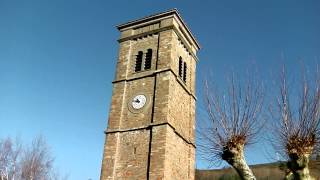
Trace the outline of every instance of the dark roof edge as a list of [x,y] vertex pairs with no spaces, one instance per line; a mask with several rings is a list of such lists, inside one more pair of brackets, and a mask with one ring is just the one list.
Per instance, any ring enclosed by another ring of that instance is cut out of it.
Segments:
[[174,14],[177,15],[177,16],[182,23],[185,28],[192,39],[195,43],[198,49],[200,49],[200,46],[196,39],[191,32],[187,25],[183,20],[180,14],[176,8],[175,8],[167,11],[155,14],[138,19],[130,21],[126,23],[120,24],[115,27],[119,30],[120,30],[127,27],[134,25],[135,25],[142,22],[143,21],[151,20],[156,19],[160,17],[162,17]]

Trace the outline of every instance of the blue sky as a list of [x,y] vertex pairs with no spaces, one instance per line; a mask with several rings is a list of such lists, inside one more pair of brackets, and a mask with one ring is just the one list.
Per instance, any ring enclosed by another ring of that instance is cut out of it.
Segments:
[[[200,61],[198,65],[198,82],[206,75],[204,70],[212,70],[218,82],[222,84],[224,75],[231,69],[238,71],[244,71],[248,65],[254,62],[267,82],[272,81],[272,75],[284,62],[292,72],[298,68],[301,61],[310,66],[320,58],[320,1],[314,0],[303,1],[299,0],[247,0],[239,1],[233,0],[173,1],[165,0],[161,1],[139,0],[106,1],[100,0],[32,0],[26,1],[20,0],[0,0],[0,138],[8,136],[19,136],[27,142],[40,133],[46,137],[56,159],[56,164],[63,173],[70,174],[70,179],[78,180],[91,178],[95,180],[99,178],[104,138],[103,132],[106,127],[112,87],[111,82],[114,76],[118,46],[117,41],[119,34],[114,25],[172,8],[177,8],[202,46],[202,50],[198,53]],[[256,146],[251,148],[248,160],[251,164],[270,161],[261,151],[261,147]],[[198,163],[198,167],[204,167],[203,163]]]

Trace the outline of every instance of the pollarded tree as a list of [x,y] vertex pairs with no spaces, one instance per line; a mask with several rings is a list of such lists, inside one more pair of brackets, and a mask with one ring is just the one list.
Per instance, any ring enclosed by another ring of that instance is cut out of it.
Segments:
[[285,179],[308,180],[313,179],[310,174],[308,165],[311,155],[317,152],[320,141],[320,131],[319,127],[320,119],[320,79],[319,73],[316,73],[313,80],[307,77],[306,73],[303,73],[302,80],[298,83],[297,87],[289,88],[285,68],[283,68],[280,78],[279,87],[279,93],[274,104],[270,110],[272,117],[275,121],[274,130],[272,139],[273,145],[277,151],[287,158],[288,162],[287,165],[290,172]]
[[197,146],[200,156],[209,161],[211,165],[217,165],[224,161],[233,167],[242,179],[247,180],[252,180],[256,179],[246,162],[244,152],[246,147],[250,144],[254,143],[258,133],[264,122],[260,119],[262,111],[264,96],[263,88],[261,83],[250,78],[243,82],[238,81],[237,82],[233,75],[228,86],[222,93],[219,93],[212,80],[206,80],[204,84],[204,101],[206,114],[205,118],[198,118],[197,125],[198,126],[197,133]]

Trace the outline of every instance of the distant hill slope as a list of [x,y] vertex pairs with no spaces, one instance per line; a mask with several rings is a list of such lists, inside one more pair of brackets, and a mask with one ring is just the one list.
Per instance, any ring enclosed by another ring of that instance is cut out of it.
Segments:
[[[281,180],[284,178],[285,174],[285,170],[284,166],[281,165],[281,163],[271,163],[267,164],[263,164],[255,165],[250,166],[258,180]],[[240,180],[240,179],[236,173],[232,168],[225,168],[227,169],[207,170],[196,170],[196,180]],[[310,164],[311,173],[315,178],[320,180],[320,160],[316,160],[318,161],[312,161]]]

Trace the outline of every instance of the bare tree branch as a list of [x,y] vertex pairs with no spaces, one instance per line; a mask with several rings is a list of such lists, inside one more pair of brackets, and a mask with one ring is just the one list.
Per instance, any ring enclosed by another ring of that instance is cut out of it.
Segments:
[[60,177],[58,173],[54,170],[53,165],[54,160],[52,157],[47,144],[44,138],[40,136],[34,139],[30,147],[23,147],[19,140],[13,141],[10,137],[0,141],[0,180],[55,180],[62,179],[66,180],[68,177]]
[[198,129],[197,133],[198,141],[197,145],[200,156],[210,163],[210,165],[219,165],[223,160],[235,168],[242,179],[256,179],[246,162],[244,156],[244,148],[248,145],[254,143],[259,131],[263,125],[263,121],[261,119],[261,114],[263,106],[264,94],[262,85],[250,78],[248,78],[246,82],[241,82],[235,78],[233,74],[230,79],[228,88],[221,93],[217,91],[212,79],[204,81],[204,98],[205,110],[206,114],[205,117],[197,120]]
[[283,67],[280,77],[279,92],[275,105],[270,109],[271,117],[276,120],[276,122],[273,127],[275,127],[272,139],[273,145],[278,152],[288,159],[288,168],[291,170],[290,175],[295,179],[312,179],[309,172],[308,165],[310,156],[318,150],[320,134],[319,128],[320,116],[319,112],[320,108],[320,78],[318,70],[313,80],[309,78],[303,68],[301,80],[296,89],[301,89],[297,94],[292,94],[290,97],[291,90],[288,86],[287,77],[285,67]]

